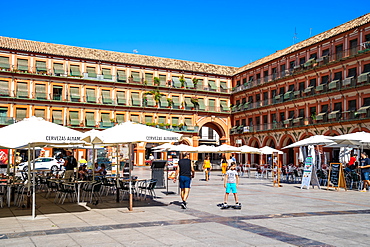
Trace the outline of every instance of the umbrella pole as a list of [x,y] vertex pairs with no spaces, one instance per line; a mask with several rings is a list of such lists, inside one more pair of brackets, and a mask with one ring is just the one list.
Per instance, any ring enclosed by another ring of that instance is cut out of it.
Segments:
[[131,154],[132,149],[132,145],[130,142],[129,147],[129,211],[132,211],[133,209],[133,205],[132,188],[132,177],[131,173],[132,165],[132,152]]
[[33,147],[33,155],[34,159],[32,160],[34,160],[33,165],[33,185],[32,202],[32,219],[35,219],[36,217],[35,209],[36,199],[36,177],[35,179],[36,175],[34,170],[35,168],[35,148],[33,145],[32,149]]
[[116,196],[116,202],[119,203],[119,189],[120,187],[119,182],[119,178],[120,170],[119,172],[120,162],[118,158],[119,157],[118,154],[118,144],[116,147],[116,158],[117,156],[116,165],[116,189],[117,187]]
[[93,183],[95,180],[95,145],[93,142],[93,151],[92,156],[93,156],[92,160],[92,164],[93,178]]
[[10,171],[11,159],[11,150],[13,149],[8,149],[8,153],[7,157],[8,161],[7,168],[7,172],[6,172],[9,178]]

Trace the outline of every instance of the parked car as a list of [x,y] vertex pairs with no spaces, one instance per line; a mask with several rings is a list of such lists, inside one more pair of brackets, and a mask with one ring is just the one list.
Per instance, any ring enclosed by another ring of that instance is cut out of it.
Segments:
[[[43,169],[50,170],[54,172],[59,170],[61,168],[60,165],[60,164],[57,159],[50,157],[40,157],[35,160],[35,169]],[[18,165],[18,170],[22,170],[26,172],[28,171],[28,160],[27,162],[23,162]],[[33,161],[31,161],[31,166],[33,166]]]

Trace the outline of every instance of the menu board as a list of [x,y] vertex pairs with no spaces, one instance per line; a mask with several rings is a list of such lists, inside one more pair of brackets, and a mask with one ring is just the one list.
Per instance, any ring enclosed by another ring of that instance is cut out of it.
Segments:
[[311,183],[311,178],[313,166],[312,161],[312,157],[310,156],[308,156],[305,161],[305,164],[303,172],[301,186],[301,188],[302,190],[304,186],[306,186],[308,190]]
[[342,188],[344,188],[346,191],[346,182],[344,178],[344,174],[343,170],[342,165],[341,163],[330,163],[328,181],[328,186],[326,187],[333,187],[337,189]]

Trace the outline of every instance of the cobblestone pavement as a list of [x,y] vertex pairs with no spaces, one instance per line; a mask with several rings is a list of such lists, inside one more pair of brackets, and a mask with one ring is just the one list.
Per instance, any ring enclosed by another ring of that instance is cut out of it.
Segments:
[[[242,206],[241,210],[230,209],[222,210],[216,205],[223,201],[224,188],[219,171],[212,171],[211,180],[207,182],[203,180],[204,175],[199,171],[194,178],[188,204],[188,209],[181,209],[176,184],[170,182],[168,189],[156,189],[157,199],[134,200],[134,210],[130,212],[127,208],[127,200],[116,204],[114,196],[105,197],[96,205],[85,203],[78,204],[67,201],[62,205],[54,203],[53,194],[49,199],[45,199],[45,193],[38,193],[37,198],[37,218],[32,220],[30,209],[0,207],[0,246],[187,246],[191,245],[196,246],[369,246],[370,211],[369,204],[370,193],[362,193],[356,190],[327,190],[326,187],[310,189],[300,189],[300,184],[283,184],[283,187],[273,187],[270,180],[242,177],[238,192]],[[137,167],[133,173],[141,178],[150,178],[151,170],[147,167]],[[229,202],[233,203],[232,195]]]

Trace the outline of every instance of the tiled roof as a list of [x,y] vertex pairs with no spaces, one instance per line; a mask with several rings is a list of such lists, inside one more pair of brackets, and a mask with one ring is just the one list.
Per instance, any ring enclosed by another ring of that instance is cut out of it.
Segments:
[[236,72],[236,74],[240,73],[244,71],[248,70],[266,63],[278,58],[289,54],[297,51],[306,47],[308,47],[314,44],[325,40],[335,36],[339,34],[350,30],[370,22],[370,13],[369,13],[362,16],[343,24],[324,32],[284,49],[267,56],[251,63],[239,68]]
[[149,56],[102,50],[78,47],[56,44],[41,42],[19,39],[0,36],[0,48],[43,54],[47,54],[61,56],[111,62],[142,66],[156,67],[179,70],[213,74],[229,76],[233,75],[238,68],[233,67],[194,62]]

